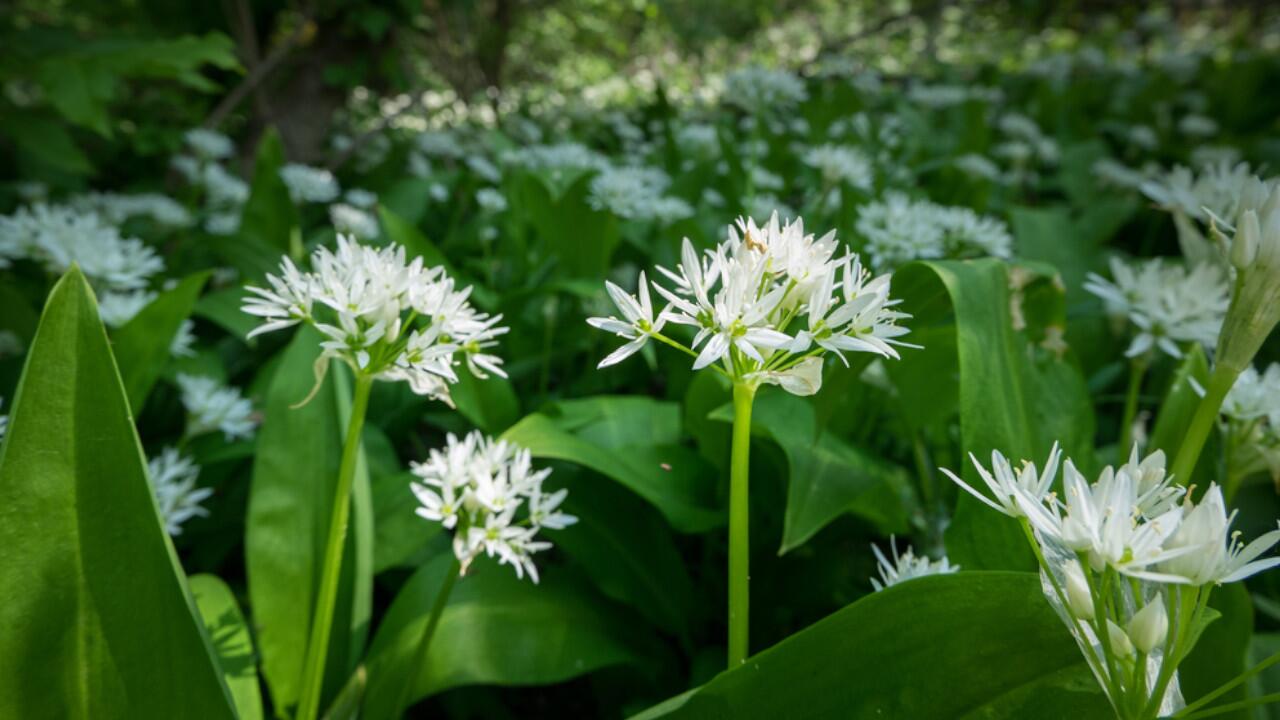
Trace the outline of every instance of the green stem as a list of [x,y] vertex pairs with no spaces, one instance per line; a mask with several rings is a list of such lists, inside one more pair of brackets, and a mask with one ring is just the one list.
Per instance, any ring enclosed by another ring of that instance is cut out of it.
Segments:
[[1280,692],[1266,695],[1223,705],[1191,715],[1182,716],[1174,715],[1185,720],[1198,720],[1242,709],[1264,704],[1280,702]]
[[734,384],[733,396],[734,414],[732,437],[729,512],[728,626],[728,667],[732,668],[744,663],[748,653],[749,613],[749,523],[748,483],[751,417],[755,388],[748,384],[739,382]]
[[1207,438],[1217,419],[1222,403],[1240,372],[1220,362],[1213,370],[1205,396],[1201,399],[1177,453],[1171,472],[1179,483],[1188,484]]
[[439,590],[424,630],[418,641],[415,652],[401,688],[395,708],[392,718],[399,718],[409,703],[412,688],[424,662],[428,648],[453,587],[460,575],[460,564],[455,555]]
[[1166,652],[1149,700],[1141,717],[1153,720],[1159,717],[1159,709],[1177,667],[1188,650],[1181,647],[1186,641],[1187,635],[1194,621],[1199,593],[1199,588],[1191,588],[1174,585],[1176,602],[1169,605],[1175,611],[1171,619],[1170,632],[1165,644]]
[[1147,368],[1149,364],[1145,356],[1139,356],[1131,361],[1130,365],[1129,382],[1122,421],[1118,454],[1122,463],[1128,455],[1133,442],[1133,427],[1138,408],[1141,387]]
[[360,372],[356,377],[353,399],[333,502],[320,585],[308,644],[303,676],[303,688],[296,720],[313,720],[318,716],[324,677],[326,658],[335,606],[350,505],[350,495],[360,448],[360,439],[367,409],[372,377]]
[[1210,703],[1217,698],[1271,666],[1280,661],[1280,652],[1270,656],[1216,689],[1203,696],[1195,702],[1187,706],[1173,716],[1180,717],[1189,714]]

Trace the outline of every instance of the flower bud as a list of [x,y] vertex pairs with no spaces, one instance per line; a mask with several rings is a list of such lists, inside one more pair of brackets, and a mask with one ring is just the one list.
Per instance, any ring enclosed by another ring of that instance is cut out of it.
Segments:
[[1128,625],[1128,633],[1137,649],[1144,653],[1150,653],[1154,649],[1163,645],[1168,633],[1168,616],[1162,596],[1158,595],[1132,617]]
[[1129,637],[1123,629],[1108,618],[1107,625],[1110,646],[1113,653],[1120,657],[1127,657],[1135,654],[1135,648]]
[[1237,270],[1245,270],[1253,263],[1257,256],[1261,232],[1256,212],[1250,210],[1243,213],[1240,219],[1238,228],[1231,246],[1230,259]]
[[1079,562],[1073,560],[1067,563],[1064,568],[1066,598],[1071,611],[1078,619],[1091,620],[1095,617],[1094,606],[1088,582]]

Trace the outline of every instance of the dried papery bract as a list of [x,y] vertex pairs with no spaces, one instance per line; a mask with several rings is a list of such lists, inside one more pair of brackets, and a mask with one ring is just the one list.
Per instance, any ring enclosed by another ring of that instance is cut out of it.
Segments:
[[991,472],[972,459],[994,497],[988,497],[945,470],[949,477],[990,507],[1019,521],[1039,562],[1044,595],[1075,638],[1086,661],[1121,720],[1152,720],[1175,713],[1185,706],[1176,670],[1193,648],[1200,630],[1209,619],[1207,604],[1214,585],[1238,581],[1280,564],[1280,557],[1262,558],[1280,539],[1280,529],[1267,533],[1246,546],[1234,536],[1219,486],[1212,484],[1198,504],[1166,471],[1164,454],[1158,451],[1140,459],[1136,447],[1125,465],[1106,468],[1090,483],[1069,458],[1061,463],[1063,496],[1049,492],[1059,466],[1056,446],[1043,474],[1026,460],[1016,472],[1000,452],[993,453]]
[[425,267],[420,257],[408,262],[404,248],[394,244],[380,249],[360,244],[350,237],[339,235],[336,252],[322,246],[310,257],[310,271],[300,270],[289,258],[282,259],[280,276],[267,275],[267,288],[251,287],[243,309],[264,321],[250,336],[307,323],[325,335],[316,366],[317,390],[332,358],[349,365],[355,376],[354,393],[328,531],[320,586],[304,670],[302,694],[297,719],[312,720],[318,716],[325,664],[336,599],[351,488],[372,381],[405,381],[415,393],[450,403],[449,386],[457,381],[459,366],[483,379],[490,372],[502,375],[501,360],[488,352],[507,328],[499,325],[501,317],[479,313],[469,303],[470,288],[458,288],[442,267]]
[[[748,457],[753,400],[759,385],[774,384],[796,395],[812,395],[820,390],[824,357],[831,353],[848,366],[847,352],[868,352],[886,358],[898,358],[897,346],[910,346],[899,339],[909,331],[897,322],[909,316],[895,309],[899,301],[890,298],[890,276],[872,276],[855,253],[841,252],[833,230],[820,238],[805,233],[802,219],[780,224],[776,211],[764,226],[745,218],[729,228],[727,241],[701,253],[685,238],[679,263],[675,269],[657,268],[665,283],[653,282],[641,271],[636,296],[609,282],[605,286],[622,317],[593,317],[587,322],[628,341],[601,361],[599,367],[611,366],[638,352],[650,339],[673,347],[692,357],[694,370],[708,368],[732,382],[734,411],[729,508],[729,666],[743,663],[748,653]],[[687,326],[694,335],[688,345],[662,332],[669,325]],[[668,304],[656,310],[653,292]]]

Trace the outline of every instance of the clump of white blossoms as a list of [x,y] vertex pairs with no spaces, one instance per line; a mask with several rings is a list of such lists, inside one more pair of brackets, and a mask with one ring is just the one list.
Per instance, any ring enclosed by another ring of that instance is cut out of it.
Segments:
[[530,452],[504,440],[492,440],[476,430],[461,439],[449,433],[444,449],[432,450],[427,461],[412,464],[411,469],[421,482],[411,482],[411,489],[421,505],[415,510],[418,515],[453,532],[453,550],[464,574],[472,561],[482,553],[512,567],[518,576],[528,575],[536,584],[539,575],[532,555],[551,547],[550,543],[537,538],[542,529],[562,529],[576,522],[577,518],[558,510],[568,493],[565,489],[544,493],[543,484],[551,469],[533,470]]
[[490,213],[497,214],[501,213],[507,210],[508,206],[508,202],[505,196],[498,190],[494,188],[482,188],[476,191],[476,201],[478,206],[483,210]]
[[[1203,168],[1197,173],[1184,166],[1178,166],[1144,183],[1140,188],[1156,205],[1172,214],[1183,253],[1191,262],[1220,261],[1225,259],[1225,253],[1215,252],[1211,241],[1204,236],[1214,217],[1231,223],[1242,211],[1261,203],[1257,195],[1264,199],[1276,181],[1256,179],[1247,163],[1216,162]],[[1258,184],[1262,184],[1260,188],[1250,188]]]
[[420,257],[407,262],[404,247],[394,244],[379,248],[362,245],[348,236],[338,236],[336,252],[320,246],[311,256],[311,272],[300,271],[287,256],[282,260],[280,276],[267,274],[268,288],[250,287],[242,311],[262,318],[263,323],[250,333],[250,337],[303,323],[314,326],[326,337],[316,371],[322,374],[330,357],[346,362],[356,373],[386,381],[407,381],[414,392],[449,402],[449,385],[458,381],[454,367],[463,359],[471,374],[484,379],[489,371],[505,377],[499,358],[487,352],[508,329],[498,324],[502,317],[477,312],[469,303],[470,287],[458,288],[442,267],[425,267]]
[[109,223],[119,225],[132,218],[144,217],[163,227],[176,228],[187,227],[192,223],[192,217],[183,205],[169,197],[155,193],[125,194],[101,192],[92,192],[72,198],[68,204],[80,210],[96,212]]
[[359,207],[345,203],[335,203],[329,206],[328,211],[331,223],[337,232],[350,235],[362,240],[371,240],[377,237],[379,233],[379,224],[377,218],[371,213]]
[[889,587],[906,581],[925,576],[956,573],[961,569],[959,565],[954,565],[945,557],[935,561],[926,556],[916,557],[910,545],[900,554],[896,546],[896,539],[891,536],[891,560],[883,554],[879,547],[873,544],[872,549],[877,559],[879,579],[873,578],[870,581],[875,591],[881,591]]
[[693,216],[693,208],[682,199],[664,195],[671,183],[670,177],[660,169],[653,167],[618,167],[604,169],[591,179],[587,201],[593,209],[608,211],[622,218],[640,221],[655,221],[666,224]]
[[806,100],[808,95],[803,82],[795,75],[784,70],[769,69],[758,66],[749,66],[733,71],[725,77],[722,96],[725,102],[735,105],[750,113],[785,110],[793,107]]
[[191,458],[182,455],[175,448],[165,447],[160,455],[148,459],[148,475],[167,533],[172,536],[181,535],[183,524],[192,517],[198,516],[207,517],[210,513],[200,504],[213,494],[213,489],[197,487],[200,468]]
[[882,199],[861,206],[855,228],[866,241],[865,250],[875,268],[882,271],[889,270],[912,260],[990,256],[1008,259],[1012,256],[1013,239],[1005,223],[995,218],[978,214],[969,208],[944,206],[925,200],[917,200],[898,192],[890,192]]
[[1189,269],[1180,263],[1156,258],[1129,264],[1115,257],[1111,259],[1112,281],[1090,272],[1084,285],[1085,289],[1103,300],[1108,313],[1119,318],[1125,318],[1138,329],[1125,354],[1129,357],[1143,356],[1156,348],[1175,358],[1182,356],[1184,344],[1195,343],[1212,350],[1217,342],[1230,301],[1230,289],[1225,272],[1215,264],[1201,264]]
[[279,174],[294,202],[327,203],[336,199],[341,192],[337,181],[329,170],[296,163],[290,163],[279,169]]
[[1269,532],[1245,546],[1229,528],[1235,513],[1227,514],[1221,488],[1212,483],[1198,503],[1166,471],[1164,454],[1158,451],[1140,459],[1135,448],[1127,463],[1117,468],[1107,466],[1091,484],[1068,458],[1063,463],[1063,496],[1050,492],[1059,464],[1060,452],[1056,445],[1042,473],[1026,460],[1016,471],[1000,452],[994,452],[990,471],[973,458],[974,465],[993,497],[989,497],[944,469],[958,485],[993,509],[1020,521],[1041,565],[1044,595],[1071,631],[1094,674],[1121,720],[1142,720],[1169,715],[1183,706],[1176,670],[1193,647],[1204,622],[1209,594],[1215,585],[1239,581],[1279,564],[1280,557],[1259,559],[1280,540],[1280,530]]
[[874,173],[870,158],[856,147],[828,144],[824,144],[810,148],[804,153],[803,160],[805,164],[816,169],[821,175],[824,182],[830,184],[842,183],[857,189],[868,191],[874,186]]
[[1272,363],[1261,373],[1253,365],[1245,369],[1237,378],[1223,401],[1221,413],[1225,420],[1226,454],[1225,492],[1228,499],[1232,498],[1246,477],[1256,472],[1267,472],[1274,483],[1280,486],[1280,363]]
[[188,417],[186,436],[191,437],[209,432],[221,431],[227,441],[251,438],[258,423],[250,400],[243,397],[237,388],[223,385],[216,378],[179,373],[176,378],[181,394],[181,398]]
[[[890,277],[872,277],[855,254],[836,255],[839,248],[833,231],[820,238],[805,233],[800,218],[782,225],[775,213],[763,227],[746,218],[728,229],[728,239],[713,249],[699,254],[688,239],[684,239],[681,262],[674,270],[658,267],[673,289],[653,282],[653,289],[669,304],[655,313],[648,282],[642,271],[636,298],[609,281],[605,286],[623,317],[590,317],[590,325],[614,333],[629,341],[598,364],[601,368],[614,364],[637,352],[652,337],[694,356],[694,370],[712,366],[729,377],[756,385],[769,382],[801,396],[817,392],[821,383],[822,356],[830,351],[847,363],[844,352],[868,352],[892,359],[899,356],[893,345],[907,345],[897,339],[909,331],[896,323],[909,316],[892,308],[900,301],[889,299]],[[696,334],[688,347],[660,333],[666,322],[692,327]]]
[[183,135],[186,146],[199,157],[206,160],[223,160],[231,157],[235,151],[234,143],[229,137],[215,131],[204,128],[192,128]]

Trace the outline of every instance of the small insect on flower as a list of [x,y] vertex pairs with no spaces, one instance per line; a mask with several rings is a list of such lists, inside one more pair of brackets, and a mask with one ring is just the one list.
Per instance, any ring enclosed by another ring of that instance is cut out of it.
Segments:
[[427,461],[412,464],[411,469],[421,482],[411,482],[411,489],[420,504],[416,514],[453,532],[453,549],[464,574],[472,561],[482,553],[512,567],[519,577],[527,575],[536,583],[540,579],[532,555],[551,547],[550,543],[535,539],[542,529],[562,529],[577,522],[577,518],[559,510],[568,493],[566,489],[544,493],[543,484],[551,469],[533,470],[531,452],[504,440],[494,440],[475,430],[461,439],[449,433],[444,448],[431,451]]

